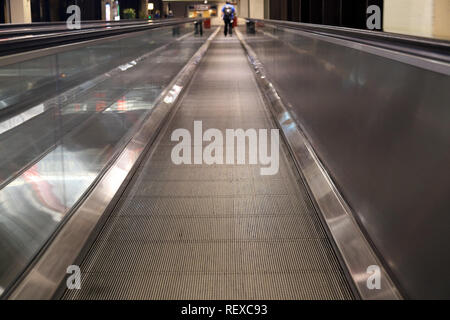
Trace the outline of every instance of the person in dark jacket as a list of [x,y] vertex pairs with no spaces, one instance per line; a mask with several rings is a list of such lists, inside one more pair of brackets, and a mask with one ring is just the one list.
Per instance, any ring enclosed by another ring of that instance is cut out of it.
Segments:
[[229,32],[231,37],[232,35],[233,23],[235,16],[235,11],[236,13],[234,6],[230,4],[230,1],[226,1],[226,5],[222,8],[222,15],[225,26],[224,30],[225,38]]

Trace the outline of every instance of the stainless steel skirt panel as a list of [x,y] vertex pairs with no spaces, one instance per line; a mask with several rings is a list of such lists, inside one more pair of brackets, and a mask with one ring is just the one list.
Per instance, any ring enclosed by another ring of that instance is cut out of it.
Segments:
[[[396,52],[384,56],[370,53],[379,49],[365,45],[339,45],[339,38],[326,41],[326,37],[268,26],[257,29],[257,34],[248,36],[247,41],[258,56],[274,83],[278,92],[307,136],[315,151],[354,212],[357,218],[406,297],[415,298],[450,298],[450,277],[445,267],[450,263],[449,231],[450,217],[449,213],[450,169],[450,108],[450,91],[449,64],[439,63],[440,72],[435,72],[388,58]],[[358,50],[361,46],[368,50]]]

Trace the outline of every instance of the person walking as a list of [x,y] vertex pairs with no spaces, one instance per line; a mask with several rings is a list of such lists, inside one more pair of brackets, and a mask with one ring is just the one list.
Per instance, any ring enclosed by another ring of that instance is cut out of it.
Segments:
[[[195,23],[195,35],[200,34],[200,36],[203,36],[203,20],[197,20]],[[202,18],[204,14],[200,13],[197,16],[197,18]]]
[[226,3],[222,9],[222,15],[225,26],[224,28],[224,32],[225,38],[229,32],[231,37],[232,35],[233,23],[235,16],[235,11],[236,13],[234,6],[230,4],[230,1],[226,1]]

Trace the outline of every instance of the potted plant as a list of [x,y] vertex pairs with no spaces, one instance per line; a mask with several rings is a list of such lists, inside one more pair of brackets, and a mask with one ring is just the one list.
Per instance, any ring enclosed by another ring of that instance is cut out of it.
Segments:
[[136,19],[136,11],[132,8],[128,8],[123,11],[124,20],[125,19]]

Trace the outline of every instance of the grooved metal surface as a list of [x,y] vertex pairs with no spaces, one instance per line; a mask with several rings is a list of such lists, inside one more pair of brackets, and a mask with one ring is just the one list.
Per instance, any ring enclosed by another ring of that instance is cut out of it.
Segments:
[[216,38],[202,62],[175,115],[161,135],[161,139],[139,169],[81,265],[82,278],[81,289],[66,291],[64,299],[351,299],[352,295],[330,243],[282,141],[280,141],[280,169],[277,175],[262,177],[259,173],[260,166],[244,165],[174,165],[169,154],[176,143],[169,140],[174,129],[183,128],[193,132],[193,121],[203,120],[203,132],[209,128],[226,129],[275,128],[264,106],[244,52],[236,38]]

